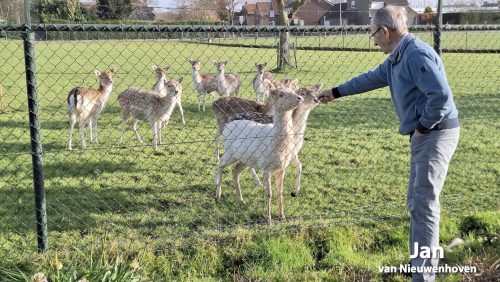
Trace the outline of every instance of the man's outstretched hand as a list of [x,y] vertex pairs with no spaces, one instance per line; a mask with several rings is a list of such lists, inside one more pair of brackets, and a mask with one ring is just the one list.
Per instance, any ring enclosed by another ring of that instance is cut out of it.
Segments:
[[317,97],[320,101],[320,102],[325,104],[330,102],[334,100],[334,95],[333,97],[332,89],[327,89],[320,93]]

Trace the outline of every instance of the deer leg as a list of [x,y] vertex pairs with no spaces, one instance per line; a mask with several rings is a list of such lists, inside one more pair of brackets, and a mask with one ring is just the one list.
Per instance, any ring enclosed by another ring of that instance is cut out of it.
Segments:
[[223,155],[221,159],[214,179],[214,183],[216,186],[216,201],[219,202],[221,201],[221,196],[222,192],[221,185],[222,179],[222,174],[224,167],[225,167],[232,164],[236,162],[237,161],[233,159],[229,159],[227,155]]
[[286,219],[284,211],[283,202],[283,184],[285,173],[285,171],[286,170],[282,169],[275,172],[275,185],[277,193],[279,208],[279,217],[281,221],[285,221]]
[[272,217],[271,213],[272,209],[272,196],[271,177],[271,172],[267,171],[264,171],[264,176],[263,180],[264,182],[264,186],[267,192],[267,221],[269,226],[272,226]]
[[245,204],[245,202],[242,196],[241,188],[239,178],[241,174],[247,167],[247,166],[240,162],[238,162],[233,168],[232,175],[233,173],[233,185],[236,191],[237,196],[241,203]]
[[178,108],[179,106],[179,110],[181,115],[182,124],[184,125],[186,124],[185,122],[183,110],[181,102],[181,98],[180,97],[177,99],[177,103],[176,101]]
[[298,160],[298,156],[294,156],[296,157],[292,158],[291,164],[295,167],[296,171],[296,182],[295,187],[291,194],[292,197],[296,197],[296,196],[299,191],[301,187],[302,166],[302,165],[299,159]]
[[134,119],[133,122],[133,129],[137,138],[140,143],[142,143],[142,140],[139,134],[137,129],[137,125],[139,121],[138,119]]
[[218,130],[215,135],[214,138],[215,148],[215,152],[216,160],[218,161],[220,160],[219,149],[219,139],[221,135],[221,131],[219,130]]
[[252,169],[250,170],[252,175],[252,177],[254,181],[256,184],[256,185],[264,187],[263,186],[263,185],[260,181],[257,174],[255,169],[254,168],[250,168]]
[[201,109],[201,100],[202,98],[201,93],[197,92],[197,96],[198,110],[200,113]]
[[153,137],[153,141],[152,145],[154,150],[158,149],[157,148],[158,142],[158,123],[156,122],[151,122],[151,126]]
[[92,123],[94,130],[93,129],[94,133],[94,143],[97,144],[98,144],[98,136],[97,125],[98,117],[95,117],[91,120],[93,120]]
[[69,129],[69,137],[68,146],[68,150],[72,150],[72,139],[74,127],[76,123],[76,114],[70,113],[69,116],[69,120],[70,124]]
[[89,117],[88,120],[89,125],[90,139],[90,143],[93,143],[93,126],[92,117]]
[[127,125],[127,123],[128,117],[123,117],[121,125],[121,134],[119,140],[120,145],[122,142],[123,144],[123,137],[125,133],[125,129]]
[[162,126],[166,126],[166,124],[164,122],[160,121],[158,122],[157,123],[157,129],[158,143],[159,145],[162,144],[162,136],[161,132],[162,130]]
[[207,93],[205,92],[203,92],[202,100],[203,106],[203,112],[204,112],[206,111],[205,107],[206,101],[206,97]]
[[86,119],[80,119],[79,130],[82,147],[83,150],[84,148],[84,151],[87,147],[85,140],[84,133],[84,129],[89,119],[88,118]]

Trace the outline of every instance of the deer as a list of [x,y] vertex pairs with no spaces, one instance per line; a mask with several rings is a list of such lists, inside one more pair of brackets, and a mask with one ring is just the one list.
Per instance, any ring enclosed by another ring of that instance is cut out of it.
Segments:
[[[120,106],[123,120],[122,125],[122,137],[124,132],[128,120],[132,117],[132,126],[138,141],[142,143],[142,139],[137,130],[137,123],[141,120],[149,121],[153,136],[152,148],[156,150],[161,143],[161,129],[162,121],[166,126],[176,105],[176,99],[182,94],[182,86],[183,76],[177,80],[170,80],[165,82],[165,88],[160,93],[152,91],[148,91],[141,89],[134,89],[130,88],[119,94],[118,99]],[[120,136],[120,142],[123,140]]]
[[239,75],[233,73],[229,74],[225,74],[225,68],[228,62],[228,61],[221,62],[213,61],[213,62],[217,69],[218,73],[216,77],[218,85],[218,91],[221,95],[223,97],[234,95],[238,95],[241,84],[241,80]]
[[80,87],[73,88],[69,93],[67,97],[67,105],[70,125],[69,128],[68,150],[72,150],[72,138],[74,126],[76,123],[78,117],[79,120],[79,129],[82,149],[85,150],[87,147],[84,135],[84,128],[87,123],[89,123],[90,136],[90,142],[98,143],[98,138],[97,123],[100,116],[112,91],[113,82],[113,78],[116,69],[112,68],[103,72],[95,70],[95,74],[99,79],[99,87],[97,90],[88,88]]
[[[270,115],[274,115],[274,107],[273,100],[268,98],[266,102],[255,101],[237,97],[224,97],[215,101],[212,106],[215,114],[218,129],[214,137],[216,161],[219,161],[219,139],[226,124],[233,119],[238,114],[250,112],[255,112]],[[293,90],[298,89],[298,79],[286,79],[282,81],[277,81],[277,87],[286,88]]]
[[[272,226],[271,206],[272,204],[272,196],[271,177],[274,172],[275,176],[275,182],[279,206],[279,218],[284,221],[286,218],[284,213],[283,200],[283,183],[285,171],[292,159],[294,146],[293,141],[293,133],[292,110],[302,104],[303,98],[287,88],[279,88],[270,92],[270,99],[274,99],[275,111],[273,117],[273,124],[260,124],[253,121],[245,120],[236,120],[231,122],[226,125],[223,131],[224,143],[224,152],[220,160],[214,180],[216,187],[216,201],[220,202],[222,193],[221,184],[222,172],[224,168],[229,165],[236,164],[233,168],[233,185],[239,186],[239,174],[247,167],[252,167],[263,171],[264,175],[264,186],[267,193],[267,223]],[[240,191],[239,187],[236,187],[236,191]],[[241,195],[238,196],[242,199]]]
[[252,85],[254,90],[256,94],[256,101],[265,100],[268,98],[270,91],[276,89],[274,82],[275,79],[273,75],[264,71],[268,63],[260,64],[255,63],[257,70],[257,74],[253,81]]
[[[160,93],[165,93],[161,90],[163,90],[165,86],[165,82],[167,81],[166,77],[166,73],[169,69],[169,67],[162,67],[154,65],[153,68],[153,72],[154,70],[157,80],[157,82],[153,86],[151,90],[152,91],[159,93],[161,95]],[[176,100],[176,107],[179,108],[179,112],[180,110],[182,124],[184,125],[186,124],[185,122],[183,110],[181,100],[181,95],[178,95],[177,99]],[[162,124],[162,128],[165,127],[165,124]]]
[[[296,178],[294,190],[290,193],[292,197],[296,197],[301,188],[302,166],[298,156],[304,144],[304,136],[307,124],[307,122],[310,112],[319,105],[319,101],[316,97],[324,84],[319,83],[310,88],[302,87],[296,92],[305,100],[292,112],[293,133],[293,142],[294,146],[293,151],[293,156],[291,164],[296,170]],[[253,112],[248,112],[244,113],[240,113],[235,116],[233,120],[251,120],[263,124],[270,124],[274,121],[272,116]],[[260,186],[262,185],[258,179],[254,168],[251,168],[251,172],[254,180]],[[240,195],[240,201],[244,202],[241,191],[236,191],[236,195]],[[240,186],[235,185],[238,189]]]
[[203,104],[202,108],[205,113],[206,95],[208,94],[212,96],[212,103],[215,99],[213,92],[218,91],[218,83],[216,77],[210,74],[201,74],[200,72],[201,64],[201,60],[188,60],[192,67],[192,75],[195,91],[196,89],[197,95],[198,107],[198,111],[201,111],[201,103]]
[[154,91],[159,93],[162,92],[165,87],[165,82],[167,81],[166,76],[166,74],[169,69],[169,67],[162,67],[155,65],[152,66],[154,72],[157,79],[157,81],[153,86],[150,91]]

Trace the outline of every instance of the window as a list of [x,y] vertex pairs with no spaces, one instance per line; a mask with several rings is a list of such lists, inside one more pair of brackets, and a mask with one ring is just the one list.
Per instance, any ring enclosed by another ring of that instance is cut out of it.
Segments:
[[355,0],[351,1],[351,9],[356,9],[356,4]]
[[270,18],[271,18],[275,17],[274,16],[275,11],[274,10],[270,10],[270,16],[269,14]]

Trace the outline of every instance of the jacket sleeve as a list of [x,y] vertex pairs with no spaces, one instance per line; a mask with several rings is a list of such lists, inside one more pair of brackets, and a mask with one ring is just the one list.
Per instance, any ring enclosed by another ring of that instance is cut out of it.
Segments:
[[439,57],[435,55],[422,51],[418,51],[410,56],[409,65],[411,75],[418,89],[426,95],[427,100],[422,114],[417,123],[417,128],[420,132],[425,133],[429,132],[436,124],[440,122],[449,110],[449,100],[452,99],[452,95],[451,90],[447,81],[443,65]]
[[340,92],[340,96],[347,96],[367,92],[376,89],[384,87],[388,85],[387,72],[387,68],[390,61],[386,59],[386,61],[374,69],[364,73],[354,78],[349,81],[338,86],[338,91]]

